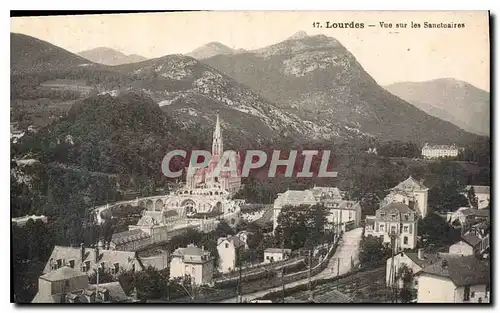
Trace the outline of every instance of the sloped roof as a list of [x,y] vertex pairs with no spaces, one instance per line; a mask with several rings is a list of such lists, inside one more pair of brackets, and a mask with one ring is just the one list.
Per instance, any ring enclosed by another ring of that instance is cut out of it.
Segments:
[[440,257],[436,254],[423,254],[423,259],[419,259],[418,257],[418,253],[414,252],[404,252],[408,257],[409,258],[421,268],[423,268],[438,261]]
[[245,244],[238,236],[239,235],[234,235],[236,236],[231,236],[220,238],[217,240],[221,242],[217,243],[219,244],[227,240],[233,242],[233,244],[236,249],[241,247],[246,245]]
[[264,253],[291,253],[291,249],[272,248],[268,248],[264,250]]
[[386,212],[396,210],[400,213],[411,213],[413,212],[406,204],[398,202],[393,202],[386,205],[379,209],[379,211]]
[[[464,256],[442,255],[443,259],[426,267],[421,271],[425,273],[448,278],[457,286],[486,284],[490,283],[490,267],[488,261],[481,261],[472,256]],[[443,261],[446,261],[446,266],[443,266]]]
[[293,203],[297,203],[297,205],[299,205],[304,202],[316,202],[316,198],[314,196],[313,192],[309,190],[287,190],[287,191],[280,195],[277,200],[278,200],[282,202]]
[[[120,283],[118,282],[111,282],[107,283],[99,284],[99,290],[103,290],[104,289],[108,291],[110,296],[112,300],[112,302],[119,302],[126,301],[128,298],[125,293]],[[89,285],[88,288],[90,290],[95,290],[97,286],[95,285]]]
[[[71,260],[75,260],[75,270],[80,270],[82,262],[81,248],[77,248],[60,246],[55,246],[44,269],[43,273],[47,273],[52,271],[51,268],[50,259],[53,259],[54,262],[59,259],[65,260],[67,263]],[[135,258],[135,252],[112,250],[107,250],[99,249],[99,255],[98,262],[101,263],[103,262],[109,264],[119,263],[122,266],[134,262]],[[92,264],[95,264],[96,256],[96,250],[92,248],[85,248],[85,253],[83,262],[88,261]]]
[[63,266],[63,267],[47,273],[39,277],[45,280],[55,282],[53,281],[58,281],[72,278],[77,277],[83,276],[87,277],[87,274],[80,271],[76,269],[74,269],[68,266]]
[[407,179],[400,183],[392,189],[399,190],[418,190],[429,189],[411,176],[410,175]]
[[462,240],[473,247],[475,247],[480,244],[481,240],[481,239],[474,234],[467,234],[461,236]]
[[360,206],[357,206],[358,202],[354,201],[337,199],[326,199],[322,201],[322,202],[327,205],[331,204],[333,208],[341,209],[346,210],[356,210],[361,209]]
[[185,255],[192,256],[202,256],[208,253],[205,251],[199,248],[194,245],[190,244],[185,248],[179,248],[175,250],[172,254],[174,256],[181,256]]
[[474,190],[474,193],[490,194],[490,186],[474,185],[469,185],[466,187],[466,191],[468,191],[472,186]]
[[134,229],[127,231],[118,233],[114,233],[112,236],[111,242],[118,245],[123,244],[134,241],[139,240],[145,239],[150,237],[151,236],[140,229]]

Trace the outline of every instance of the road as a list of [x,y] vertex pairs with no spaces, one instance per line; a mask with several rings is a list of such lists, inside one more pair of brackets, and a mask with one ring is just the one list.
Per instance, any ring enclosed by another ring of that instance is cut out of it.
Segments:
[[[326,269],[311,278],[313,280],[336,277],[335,276],[344,274],[350,271],[351,267],[351,258],[355,264],[357,264],[358,250],[362,232],[362,228],[357,228],[355,229],[344,233],[343,238],[340,240],[338,249],[330,260]],[[243,295],[243,300],[252,300],[264,296],[269,293],[282,290],[281,286]],[[307,283],[309,279],[303,279],[285,285],[285,288],[288,288]],[[223,300],[218,303],[233,303],[237,302],[237,297]]]

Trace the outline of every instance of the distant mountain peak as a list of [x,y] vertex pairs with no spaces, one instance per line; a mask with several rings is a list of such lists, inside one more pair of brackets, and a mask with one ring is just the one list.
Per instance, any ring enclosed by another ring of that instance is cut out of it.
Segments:
[[235,52],[234,50],[227,46],[221,43],[217,42],[211,42],[197,48],[191,52],[185,55],[192,57],[196,59],[204,59],[209,58],[216,55],[223,55],[234,54]]
[[140,62],[148,59],[137,54],[127,55],[119,51],[112,48],[106,47],[98,47],[88,50],[79,52],[78,55],[93,62],[108,65],[118,65],[132,63]]
[[289,40],[300,39],[306,38],[309,37],[307,33],[304,31],[299,31],[292,35],[293,36],[288,37]]

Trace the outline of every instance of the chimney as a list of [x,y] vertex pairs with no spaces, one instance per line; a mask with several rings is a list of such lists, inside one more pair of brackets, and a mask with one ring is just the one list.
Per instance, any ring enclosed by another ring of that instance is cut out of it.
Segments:
[[80,246],[81,254],[81,261],[83,264],[85,257],[85,248],[83,243],[82,242]]
[[99,260],[99,245],[97,245],[99,244],[95,245],[95,263],[97,264]]
[[424,260],[424,258],[423,249],[421,248],[419,249],[418,250],[418,259],[420,260]]

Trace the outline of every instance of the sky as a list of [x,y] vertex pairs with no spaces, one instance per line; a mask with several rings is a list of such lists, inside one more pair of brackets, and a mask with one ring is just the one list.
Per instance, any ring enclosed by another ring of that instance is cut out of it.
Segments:
[[[381,85],[407,81],[422,81],[439,78],[453,78],[465,81],[486,91],[490,91],[489,20],[487,11],[458,11],[454,12],[436,11],[303,11],[227,12],[191,12],[124,14],[36,17],[11,18],[11,32],[26,34],[49,42],[74,53],[98,47],[110,47],[127,54],[138,54],[148,58],[152,58],[170,54],[187,53],[209,42],[219,42],[235,49],[243,48],[249,50],[264,47],[284,40],[298,31],[305,31],[308,35],[323,34],[337,39],[351,52],[370,75]],[[423,28],[423,22],[465,24],[464,28],[443,29]],[[326,28],[326,21],[333,23],[365,23],[364,29]],[[392,23],[393,28],[381,28],[379,22]],[[420,23],[421,28],[410,28],[410,22]],[[408,27],[396,29],[397,23],[406,23]],[[319,22],[324,28],[313,28],[313,22]],[[376,27],[368,27],[369,23]]]

